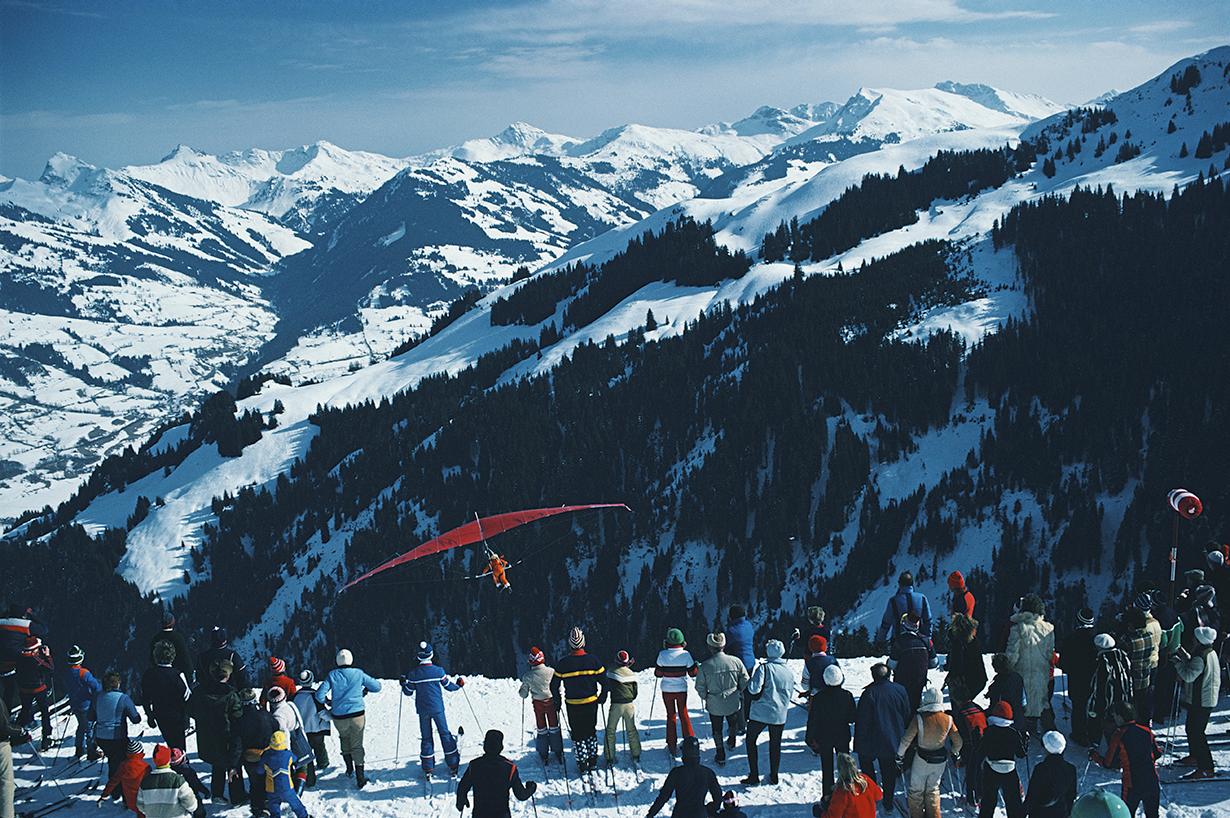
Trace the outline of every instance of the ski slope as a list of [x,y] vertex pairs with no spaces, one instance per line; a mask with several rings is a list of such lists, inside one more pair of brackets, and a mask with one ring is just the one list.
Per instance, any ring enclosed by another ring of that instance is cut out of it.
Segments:
[[[638,718],[643,744],[640,775],[630,767],[621,737],[619,765],[614,769],[615,796],[602,765],[594,778],[596,797],[591,797],[582,782],[572,779],[567,785],[555,767],[547,780],[532,748],[532,712],[522,727],[522,705],[516,680],[468,677],[463,692],[445,694],[450,728],[458,734],[463,766],[481,753],[483,731],[497,728],[505,733],[505,755],[517,763],[523,779],[540,782],[534,805],[513,802],[512,815],[548,817],[578,814],[606,818],[645,815],[672,764],[664,747],[664,716],[661,701],[655,703],[652,670],[639,671]],[[307,792],[304,801],[313,818],[422,818],[457,815],[449,781],[436,780],[429,795],[418,766],[419,732],[412,702],[402,702],[397,681],[385,681],[383,691],[367,696],[366,766],[373,783],[359,792],[341,769],[336,733],[327,739],[332,767],[325,771],[316,788]],[[783,740],[781,782],[775,786],[745,787],[738,783],[748,772],[744,745],[730,752],[725,767],[714,767],[710,726],[693,690],[688,697],[694,728],[702,743],[702,762],[715,768],[723,790],[734,789],[748,815],[810,818],[812,805],[822,795],[819,761],[803,744],[806,712],[792,707]],[[1206,818],[1230,814],[1230,782],[1166,785],[1162,811],[1164,818]],[[841,659],[847,677],[845,686],[857,696],[870,678],[869,669],[876,658]],[[66,818],[121,815],[121,807],[105,805],[101,813],[95,807],[96,795],[81,796],[59,814]],[[21,747],[14,753],[18,788],[31,785],[44,770]],[[1119,774],[1090,765],[1081,792],[1100,786],[1118,794]],[[101,764],[61,777],[58,785],[73,794],[102,772]],[[43,755],[52,775],[72,757],[71,724],[68,737],[62,745]],[[55,800],[58,791],[48,778],[18,810],[24,812]],[[957,804],[948,787],[962,785],[947,775],[942,785],[942,815],[971,815]],[[1068,729],[1063,680],[1058,680],[1054,706],[1062,729]],[[1209,733],[1227,735],[1230,713],[1224,707],[1214,713]],[[1072,744],[1064,756],[1082,773],[1088,760],[1084,749]],[[1181,728],[1158,731],[1160,742],[1173,737],[1176,754],[1186,753]],[[208,814],[246,818],[248,807],[210,808]],[[148,760],[159,735],[142,723],[133,733],[143,730]],[[1044,756],[1037,740],[1030,744],[1030,769]],[[1230,764],[1230,750],[1213,748],[1220,769]],[[759,748],[762,773],[767,771],[767,739],[762,737]],[[565,741],[568,769],[576,774],[570,743]],[[797,681],[803,668],[801,660],[789,663]],[[206,767],[196,760],[193,765],[208,786]],[[1163,780],[1176,777],[1179,771],[1162,768]],[[940,683],[944,673],[932,671],[932,681]],[[65,728],[64,720],[56,720],[57,735]],[[903,803],[903,785],[898,784],[898,803]],[[994,815],[1007,815],[1001,806]],[[437,777],[446,769],[439,764]]]

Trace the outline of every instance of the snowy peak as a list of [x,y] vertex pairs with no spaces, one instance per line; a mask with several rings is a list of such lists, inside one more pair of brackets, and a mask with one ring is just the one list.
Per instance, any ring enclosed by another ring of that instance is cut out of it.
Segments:
[[38,180],[45,184],[57,187],[68,188],[76,184],[83,174],[88,174],[98,171],[96,167],[85,162],[74,156],[62,152],[58,152],[49,158],[41,175]]
[[1028,120],[1043,118],[1067,107],[1037,95],[1016,93],[1004,91],[985,84],[969,84],[947,81],[936,84],[935,89],[965,97],[991,110]]
[[326,141],[283,150],[248,149],[215,156],[180,144],[157,164],[130,166],[123,170],[129,175],[181,194],[229,206],[253,210],[283,220],[295,229],[309,231],[319,227],[318,205],[332,207],[337,196],[355,198],[369,194],[407,165],[407,161],[367,152],[346,150]]
[[1063,110],[1063,106],[1037,96],[1003,91],[987,85],[944,82],[933,88],[910,90],[861,88],[823,122],[789,140],[789,144],[821,139],[875,140],[881,142],[902,142],[937,133],[980,128],[998,128],[1022,124]]
[[784,139],[802,132],[816,125],[837,107],[834,103],[827,103],[814,104],[800,104],[788,110],[772,106],[762,106],[748,116],[733,122],[721,122],[701,128],[698,132],[709,135],[724,134],[742,136],[772,136]]
[[580,141],[570,136],[551,133],[525,122],[518,121],[512,123],[494,136],[468,140],[456,146],[429,152],[418,158],[423,162],[445,157],[451,157],[465,161],[482,163],[504,160],[529,155],[560,156],[570,146]]

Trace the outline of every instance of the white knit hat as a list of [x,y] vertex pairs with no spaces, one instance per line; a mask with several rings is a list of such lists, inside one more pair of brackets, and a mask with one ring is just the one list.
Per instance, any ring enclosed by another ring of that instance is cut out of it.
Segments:
[[1095,646],[1100,650],[1108,650],[1115,647],[1115,640],[1110,634],[1102,633],[1095,636],[1094,641]]
[[934,712],[938,712],[944,710],[943,696],[942,692],[937,688],[933,686],[929,686],[922,691],[920,704],[917,711],[925,713]]
[[1217,631],[1213,628],[1205,626],[1200,626],[1195,629],[1194,634],[1197,641],[1201,644],[1207,646],[1212,645],[1215,641],[1217,637]]
[[347,649],[340,649],[336,655],[336,664],[340,667],[347,667],[353,665],[353,657],[351,652]]
[[823,681],[827,686],[838,687],[842,686],[844,682],[844,674],[841,668],[837,664],[832,664],[826,668],[823,674]]
[[1044,734],[1042,738],[1042,743],[1046,751],[1051,754],[1062,755],[1066,748],[1066,740],[1062,733],[1052,730]]
[[726,644],[726,637],[724,632],[717,632],[715,633],[709,633],[706,638],[707,644],[712,648],[724,648]]

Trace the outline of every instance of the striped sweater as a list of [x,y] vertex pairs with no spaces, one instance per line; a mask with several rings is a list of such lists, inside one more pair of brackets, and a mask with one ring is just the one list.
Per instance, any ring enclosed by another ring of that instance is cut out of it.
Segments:
[[184,777],[167,767],[159,767],[147,774],[142,781],[137,794],[137,805],[146,818],[178,818],[192,814],[197,809],[197,799]]

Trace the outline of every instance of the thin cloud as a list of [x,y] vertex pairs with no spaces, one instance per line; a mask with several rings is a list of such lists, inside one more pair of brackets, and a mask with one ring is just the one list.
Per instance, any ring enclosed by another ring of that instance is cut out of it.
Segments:
[[1143,34],[1147,35],[1169,33],[1182,30],[1193,25],[1192,21],[1184,20],[1159,20],[1136,25],[1129,28],[1128,31],[1135,34]]
[[107,19],[105,14],[87,10],[67,8],[46,3],[35,2],[31,0],[4,0],[0,5],[6,8],[18,9],[49,14],[95,19]]
[[64,129],[100,127],[130,124],[136,120],[133,114],[119,112],[77,113],[53,110],[30,110],[30,111],[0,114],[0,128],[7,130],[32,129]]

